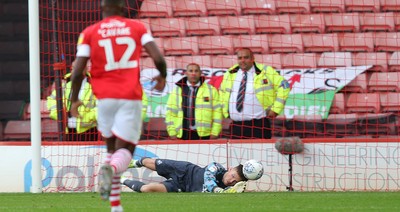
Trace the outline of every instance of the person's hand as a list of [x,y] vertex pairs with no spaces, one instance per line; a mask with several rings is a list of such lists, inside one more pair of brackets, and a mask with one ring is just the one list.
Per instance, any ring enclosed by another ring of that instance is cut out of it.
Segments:
[[233,186],[221,191],[220,193],[243,193],[245,190],[247,183],[246,181],[241,181],[237,183]]
[[78,112],[79,105],[80,107],[83,103],[82,102],[78,100],[79,101],[73,102],[71,104],[70,112],[71,116],[78,118],[79,116],[80,118],[79,110]]
[[153,78],[152,81],[156,81],[156,85],[151,89],[154,89],[160,92],[162,92],[164,90],[166,83],[166,79],[160,76],[157,76]]
[[219,138],[219,136],[212,135],[211,134],[210,139],[214,140]]
[[177,140],[177,137],[175,136],[170,136],[169,139],[172,140]]
[[267,115],[269,119],[270,118],[274,118],[277,117],[278,114],[272,110],[269,110]]

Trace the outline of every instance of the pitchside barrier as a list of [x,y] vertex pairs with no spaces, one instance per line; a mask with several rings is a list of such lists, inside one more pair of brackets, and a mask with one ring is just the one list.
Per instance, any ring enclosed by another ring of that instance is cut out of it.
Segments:
[[[399,174],[400,152],[399,138],[385,138],[373,139],[369,138],[325,139],[303,139],[304,145],[304,153],[293,155],[293,163],[292,178],[294,191],[396,191],[400,190]],[[288,186],[289,172],[288,155],[282,155],[275,148],[275,139],[267,140],[223,140],[199,141],[143,141],[137,148],[134,155],[135,160],[141,157],[151,157],[190,161],[201,166],[205,166],[211,162],[216,161],[227,167],[232,167],[251,159],[260,160],[264,166],[264,176],[259,180],[249,182],[247,192],[263,192],[286,191]],[[101,163],[105,156],[106,150],[102,142],[44,142],[41,149],[42,164],[41,169],[43,192],[90,192],[97,191],[98,183],[98,174]],[[0,161],[11,161],[7,163],[0,163],[0,169],[4,170],[0,176],[0,192],[29,192],[31,185],[31,165],[32,151],[29,142],[1,142],[0,147]],[[147,182],[158,182],[164,180],[159,175],[144,168],[130,169],[123,175]]]

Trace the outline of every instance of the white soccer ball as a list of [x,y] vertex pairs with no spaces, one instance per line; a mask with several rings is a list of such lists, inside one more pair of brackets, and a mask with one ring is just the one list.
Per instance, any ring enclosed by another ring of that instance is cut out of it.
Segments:
[[263,166],[261,162],[253,159],[252,160],[246,161],[243,165],[243,173],[245,177],[249,180],[257,180],[262,177],[262,176],[264,172]]

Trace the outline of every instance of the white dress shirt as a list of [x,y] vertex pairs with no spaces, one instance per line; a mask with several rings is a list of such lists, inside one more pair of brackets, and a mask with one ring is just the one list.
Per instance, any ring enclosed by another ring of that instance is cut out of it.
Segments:
[[254,119],[260,119],[266,117],[266,112],[261,104],[256,97],[254,90],[254,79],[256,75],[254,65],[248,72],[247,75],[246,89],[243,106],[243,110],[240,112],[237,111],[236,106],[237,102],[237,98],[243,76],[243,71],[240,69],[238,70],[232,89],[229,102],[229,110],[230,118],[234,121],[246,121]]

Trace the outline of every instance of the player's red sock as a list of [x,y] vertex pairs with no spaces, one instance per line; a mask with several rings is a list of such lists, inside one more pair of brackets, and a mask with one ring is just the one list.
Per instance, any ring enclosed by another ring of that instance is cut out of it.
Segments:
[[104,164],[110,164],[112,155],[112,153],[108,153],[107,152],[106,157],[104,160]]
[[[112,210],[117,211],[119,211],[121,208],[122,210],[120,199],[121,190],[120,179],[121,175],[119,174],[115,174],[112,180],[112,188],[109,199]],[[116,209],[118,210],[115,210]]]
[[116,174],[125,172],[127,169],[131,160],[132,160],[132,155],[130,151],[126,149],[122,148],[118,150],[112,155],[110,165],[114,167],[114,170]]

